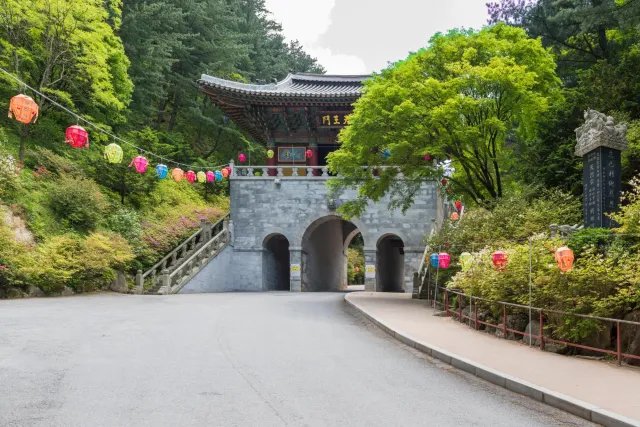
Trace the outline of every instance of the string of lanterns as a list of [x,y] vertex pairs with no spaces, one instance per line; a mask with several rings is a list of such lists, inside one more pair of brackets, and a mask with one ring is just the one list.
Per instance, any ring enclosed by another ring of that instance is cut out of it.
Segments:
[[[555,251],[554,257],[560,271],[565,272],[572,270],[574,261],[574,254],[572,250],[565,245]],[[451,258],[450,254],[444,252],[439,253],[434,253],[429,256],[429,262],[433,268],[446,269],[450,268]],[[508,260],[508,255],[505,251],[499,250],[492,254],[491,259],[495,270],[502,272],[507,271]],[[463,252],[460,256],[459,260],[462,271],[469,271],[472,267],[474,258],[472,254],[468,252]]]
[[[172,178],[179,183],[185,176],[189,182],[207,182],[220,181],[230,175],[230,169],[227,165],[207,166],[187,165],[161,156],[139,147],[103,129],[97,125],[87,120],[30,86],[0,66],[1,71],[12,79],[40,96],[69,114],[76,117],[78,124],[70,126],[65,130],[65,143],[75,149],[89,148],[89,132],[78,123],[82,121],[100,132],[136,149],[141,153],[132,160],[128,167],[134,167],[137,172],[143,174],[148,169],[149,161],[143,154],[160,159],[160,161],[176,165],[171,174]],[[39,106],[31,97],[23,93],[13,96],[10,101],[8,117],[27,125],[35,123],[39,115]],[[105,159],[112,164],[120,164],[123,159],[123,151],[120,145],[114,142],[105,146],[103,154]],[[169,173],[168,167],[160,162],[155,168],[156,174],[159,179],[165,179]],[[227,166],[221,170],[205,172],[201,169],[216,169],[222,166]],[[240,152],[238,157],[243,164],[246,160],[246,156]],[[187,166],[188,172],[184,173],[179,166]],[[200,169],[198,175],[190,169]]]

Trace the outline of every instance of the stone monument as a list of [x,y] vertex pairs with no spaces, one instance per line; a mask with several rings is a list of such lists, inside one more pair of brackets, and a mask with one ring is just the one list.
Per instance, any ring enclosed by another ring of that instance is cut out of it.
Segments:
[[596,227],[609,228],[616,226],[606,213],[614,212],[618,209],[621,193],[621,152],[628,148],[626,137],[627,128],[626,124],[616,125],[613,118],[593,110],[587,110],[584,115],[585,123],[582,127],[576,129],[577,143],[575,154],[584,158],[583,175],[584,203],[584,224],[587,229]]

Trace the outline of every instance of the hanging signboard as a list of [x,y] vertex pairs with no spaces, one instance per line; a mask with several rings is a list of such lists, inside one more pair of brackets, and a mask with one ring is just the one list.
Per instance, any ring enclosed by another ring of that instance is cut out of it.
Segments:
[[290,269],[290,274],[291,278],[300,278],[301,276],[301,268],[300,264],[291,264]]
[[366,265],[365,268],[365,278],[368,279],[375,279],[376,277],[376,269],[375,265]]
[[349,116],[351,112],[324,111],[323,111],[318,113],[318,127],[325,128],[340,128],[345,126],[349,124]]

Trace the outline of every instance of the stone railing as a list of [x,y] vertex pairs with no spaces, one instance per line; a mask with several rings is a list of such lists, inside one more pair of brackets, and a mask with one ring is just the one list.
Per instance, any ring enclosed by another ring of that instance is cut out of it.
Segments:
[[145,292],[154,293],[162,286],[161,277],[164,273],[170,274],[180,269],[194,254],[207,245],[224,230],[226,230],[229,217],[229,213],[214,224],[202,220],[200,229],[193,234],[159,261],[152,267],[144,273],[140,270],[137,273],[135,279],[135,293],[141,294]]
[[326,179],[330,178],[328,167],[324,166],[308,166],[304,165],[298,166],[280,166],[233,166],[230,179],[255,178],[263,178],[267,179],[282,178],[288,179],[305,178]]

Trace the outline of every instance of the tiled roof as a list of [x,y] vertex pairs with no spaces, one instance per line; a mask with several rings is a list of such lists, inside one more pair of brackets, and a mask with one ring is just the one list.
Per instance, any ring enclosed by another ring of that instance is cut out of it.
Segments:
[[358,98],[362,93],[362,82],[371,76],[369,75],[329,75],[300,73],[301,74],[290,74],[282,81],[275,83],[259,85],[255,84],[248,84],[226,80],[206,75],[202,75],[198,83],[202,86],[219,89],[233,93],[244,94],[256,96],[283,97],[308,97],[315,98],[351,97]]

